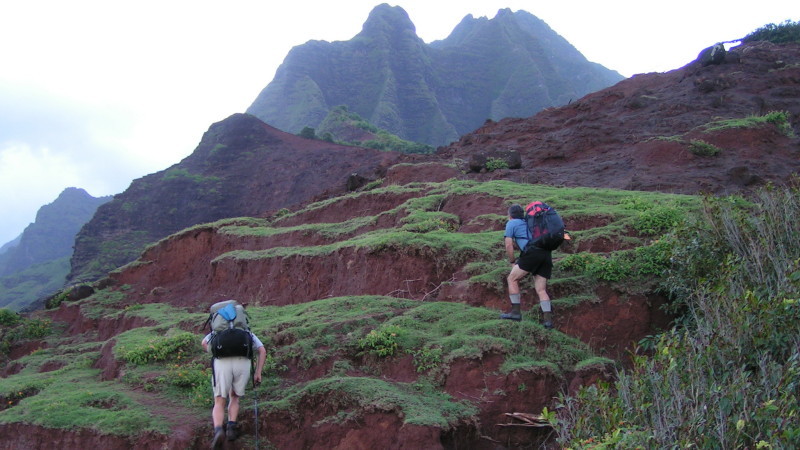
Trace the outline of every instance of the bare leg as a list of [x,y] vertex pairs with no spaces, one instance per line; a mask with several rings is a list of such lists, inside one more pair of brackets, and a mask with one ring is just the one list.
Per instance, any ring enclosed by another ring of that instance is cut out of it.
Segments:
[[547,279],[539,275],[534,275],[534,283],[536,292],[538,296],[540,302],[549,302],[550,298],[546,290]]
[[525,271],[515,264],[507,278],[508,287],[509,295],[520,294],[519,281],[530,272]]
[[546,290],[547,279],[539,275],[534,275],[534,281],[535,289],[539,298],[540,306],[543,313],[543,322],[544,328],[553,328],[551,304],[550,298]]
[[230,397],[228,408],[228,420],[236,423],[237,419],[239,410],[239,397],[231,390]]
[[212,411],[212,419],[214,427],[221,427],[223,424],[226,401],[225,397],[215,396],[214,401],[214,405]]
[[504,313],[500,315],[500,319],[505,319],[517,321],[521,321],[522,318],[521,313],[521,306],[520,295],[519,280],[529,273],[521,269],[519,266],[515,264],[507,278],[509,292],[509,296],[511,301],[511,311],[508,313]]

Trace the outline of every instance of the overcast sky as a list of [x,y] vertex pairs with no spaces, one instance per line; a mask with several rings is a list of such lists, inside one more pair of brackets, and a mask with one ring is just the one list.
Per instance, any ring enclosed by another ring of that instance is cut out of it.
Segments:
[[[20,235],[42,205],[52,202],[65,187],[82,187],[95,197],[123,192],[133,179],[167,168],[190,154],[210,125],[247,108],[269,81],[291,48],[311,40],[341,41],[356,36],[377,1],[280,0],[148,0],[126,1],[102,0],[0,0],[0,231],[0,245]],[[717,42],[740,38],[766,24],[800,20],[800,1],[719,1],[715,0],[627,1],[408,0],[388,3],[405,9],[425,43],[445,38],[466,15],[494,17],[499,9],[524,10],[542,19],[590,60],[626,75],[674,70],[692,61],[702,49]]]

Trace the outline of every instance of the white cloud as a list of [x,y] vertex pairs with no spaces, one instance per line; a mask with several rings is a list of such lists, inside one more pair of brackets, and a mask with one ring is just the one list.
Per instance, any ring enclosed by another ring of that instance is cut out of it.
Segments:
[[0,243],[6,243],[19,235],[28,224],[34,221],[36,212],[41,206],[52,202],[66,186],[80,186],[83,182],[76,167],[64,156],[56,155],[46,148],[33,149],[24,143],[7,143],[0,145],[0,192],[3,192],[3,224],[14,224],[13,228],[4,226],[0,235]]

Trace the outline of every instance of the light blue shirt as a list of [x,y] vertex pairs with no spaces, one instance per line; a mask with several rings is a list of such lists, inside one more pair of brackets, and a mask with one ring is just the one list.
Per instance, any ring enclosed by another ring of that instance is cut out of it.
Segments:
[[509,237],[513,239],[520,250],[524,250],[530,239],[526,221],[522,219],[510,219],[506,225],[504,237]]

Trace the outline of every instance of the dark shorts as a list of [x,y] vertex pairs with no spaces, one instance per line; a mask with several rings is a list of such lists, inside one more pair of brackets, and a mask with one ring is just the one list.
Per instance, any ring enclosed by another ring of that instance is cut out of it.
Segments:
[[548,280],[551,276],[553,266],[552,259],[552,252],[536,248],[533,248],[521,254],[517,262],[520,268],[525,271],[536,275],[540,275]]

